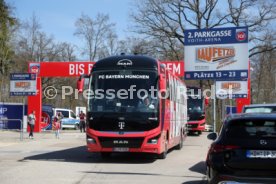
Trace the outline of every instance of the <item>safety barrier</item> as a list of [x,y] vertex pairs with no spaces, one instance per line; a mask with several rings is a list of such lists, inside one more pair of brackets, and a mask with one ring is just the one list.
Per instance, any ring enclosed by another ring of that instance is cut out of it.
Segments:
[[7,122],[9,121],[20,121],[20,140],[23,141],[23,121],[20,119],[0,119],[0,121],[5,122],[9,123]]

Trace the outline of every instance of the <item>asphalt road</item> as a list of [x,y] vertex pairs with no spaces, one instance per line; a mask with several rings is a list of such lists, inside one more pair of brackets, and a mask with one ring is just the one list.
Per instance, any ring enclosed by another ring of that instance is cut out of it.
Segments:
[[13,184],[17,183],[24,184],[36,183],[67,184],[80,184],[84,183],[95,184],[142,184],[146,183],[157,184],[206,184],[205,167],[204,162],[210,141],[206,137],[207,133],[204,133],[200,136],[188,136],[181,151],[172,149],[165,160],[154,159],[150,156],[142,154],[116,154],[107,159],[102,159],[99,154],[87,153],[85,145],[85,135],[75,131],[64,131],[61,135],[61,139],[55,139],[53,133],[45,133],[35,134],[35,140],[30,140],[24,137],[24,141],[19,142],[19,132],[6,132],[0,131],[0,184]]

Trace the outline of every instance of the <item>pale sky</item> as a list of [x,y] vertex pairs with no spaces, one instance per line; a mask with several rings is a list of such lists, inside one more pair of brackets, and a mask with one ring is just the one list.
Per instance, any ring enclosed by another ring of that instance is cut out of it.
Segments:
[[52,35],[56,41],[64,42],[68,42],[76,45],[81,47],[81,40],[73,35],[75,31],[75,21],[80,17],[82,13],[89,16],[93,18],[99,13],[109,14],[111,22],[116,24],[116,30],[115,30],[119,37],[119,39],[123,39],[130,35],[127,30],[129,25],[130,20],[129,16],[131,5],[135,0],[5,0],[8,4],[15,8],[14,12],[15,16],[21,20],[25,21],[31,18],[34,13],[42,26],[41,30],[47,33],[47,35]]

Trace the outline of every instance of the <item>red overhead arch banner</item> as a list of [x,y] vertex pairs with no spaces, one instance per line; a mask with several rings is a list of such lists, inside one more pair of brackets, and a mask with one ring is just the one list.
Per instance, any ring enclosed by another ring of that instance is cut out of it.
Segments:
[[[41,130],[41,125],[40,120],[41,122],[42,104],[42,91],[41,78],[46,77],[76,77],[80,76],[84,74],[90,74],[92,68],[95,62],[87,61],[81,62],[77,61],[63,62],[56,62],[53,61],[49,62],[29,62],[28,69],[29,73],[37,73],[37,95],[28,97],[28,114],[35,110],[37,116],[34,131],[39,133]],[[183,61],[162,61],[171,72],[178,76],[183,77],[184,75],[184,65]]]
[[42,104],[42,95],[41,78],[44,77],[77,77],[82,75],[83,74],[89,74],[95,62],[79,62],[75,61],[73,62],[29,62],[29,73],[36,73],[37,75],[37,95],[28,97],[28,114],[35,110],[37,115],[34,130],[36,132],[40,132],[41,130],[41,125],[40,120],[41,122]]
[[[89,74],[95,62],[80,62],[74,61],[76,62],[30,62],[29,65],[29,73],[35,73],[40,77],[77,77],[82,75],[83,74]],[[184,62],[182,61],[161,61],[162,63],[166,65],[167,69],[171,71],[174,74],[178,76],[183,77],[184,75]]]
[[75,77],[79,76],[83,74],[89,74],[95,62],[79,62],[75,61],[75,62],[32,62],[29,63],[29,73],[36,73],[41,77]]

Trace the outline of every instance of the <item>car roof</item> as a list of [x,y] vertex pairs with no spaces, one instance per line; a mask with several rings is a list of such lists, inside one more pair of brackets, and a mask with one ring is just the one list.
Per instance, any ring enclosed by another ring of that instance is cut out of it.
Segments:
[[229,121],[227,122],[234,120],[249,120],[253,119],[257,120],[259,119],[276,120],[276,113],[242,113],[238,114],[240,113],[234,113],[236,114],[232,114],[226,117],[226,121]]
[[54,110],[58,110],[69,111],[73,111],[70,109],[58,108],[54,108]]
[[276,104],[249,104],[251,105],[246,105],[244,106],[245,108],[250,107],[276,107]]

